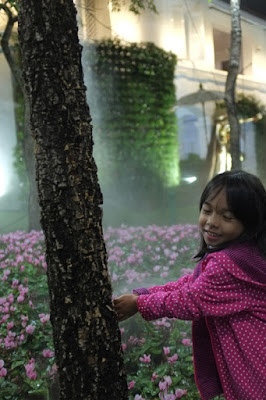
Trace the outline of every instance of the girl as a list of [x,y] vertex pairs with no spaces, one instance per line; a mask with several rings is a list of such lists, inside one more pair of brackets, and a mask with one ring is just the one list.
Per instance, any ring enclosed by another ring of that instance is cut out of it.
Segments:
[[170,282],[162,286],[135,289],[132,294],[126,294],[114,300],[114,306],[120,321],[125,320],[139,311],[145,320],[152,320],[163,317],[176,318],[193,321],[192,325],[195,380],[202,399],[208,400],[223,393],[227,400],[266,400],[266,192],[260,180],[255,176],[243,171],[228,171],[214,177],[207,185],[201,196],[200,205],[199,227],[202,240],[200,251],[195,257],[199,260],[193,275],[182,276],[177,282]]

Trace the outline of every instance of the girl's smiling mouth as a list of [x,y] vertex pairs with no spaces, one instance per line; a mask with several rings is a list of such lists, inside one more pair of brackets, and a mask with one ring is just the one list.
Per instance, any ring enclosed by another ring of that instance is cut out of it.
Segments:
[[204,233],[203,233],[205,241],[208,245],[208,242],[214,242],[220,239],[221,239],[222,235],[208,230],[204,230]]
[[208,230],[204,230],[205,234],[209,235],[208,236],[216,238],[221,237],[221,235],[214,232]]

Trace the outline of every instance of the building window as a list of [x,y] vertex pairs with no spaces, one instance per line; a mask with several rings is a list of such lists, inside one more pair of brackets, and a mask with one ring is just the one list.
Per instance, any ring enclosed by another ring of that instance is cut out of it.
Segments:
[[230,52],[230,34],[221,31],[216,29],[213,29],[214,50],[215,60],[215,68],[221,70],[228,71]]
[[[215,60],[215,68],[219,70],[228,71],[229,66],[230,52],[231,40],[231,36],[229,33],[225,32],[215,29],[213,29],[214,52]],[[243,64],[242,59],[242,50],[241,52],[239,69],[239,73],[244,74]]]

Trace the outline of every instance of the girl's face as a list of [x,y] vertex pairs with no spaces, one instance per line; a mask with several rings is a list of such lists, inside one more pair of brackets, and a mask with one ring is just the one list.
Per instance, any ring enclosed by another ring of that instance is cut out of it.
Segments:
[[222,190],[211,193],[209,197],[204,202],[201,209],[199,219],[199,227],[206,245],[215,247],[234,240],[238,238],[244,230],[242,222],[235,218],[227,203],[226,194],[225,190],[223,188]]

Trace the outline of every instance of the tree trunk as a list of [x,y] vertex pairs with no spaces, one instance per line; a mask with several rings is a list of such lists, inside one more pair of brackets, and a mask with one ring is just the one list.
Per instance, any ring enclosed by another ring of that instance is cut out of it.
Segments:
[[34,151],[34,142],[31,131],[30,124],[30,105],[25,92],[24,97],[24,130],[23,128],[24,137],[23,144],[25,161],[29,186],[28,211],[28,227],[29,231],[33,230],[37,230],[37,231],[41,229],[40,218],[40,212],[38,190],[36,180],[36,169]]
[[41,212],[41,221],[45,236],[50,305],[60,390],[60,399],[65,400],[122,400],[127,399],[127,385],[124,371],[119,328],[111,300],[112,292],[107,266],[106,250],[102,230],[102,196],[98,182],[96,165],[92,156],[92,131],[89,108],[86,102],[86,89],[84,85],[81,63],[81,51],[77,34],[76,11],[72,0],[20,0],[19,35],[22,54],[24,80],[31,107],[31,126],[35,141],[35,149],[39,197]]
[[230,128],[230,151],[232,159],[232,170],[241,169],[240,150],[240,125],[238,121],[237,110],[235,99],[235,91],[236,81],[239,70],[240,63],[241,45],[241,32],[240,9],[240,0],[231,0],[231,14],[232,18],[231,37],[230,57],[228,74],[227,77],[225,93],[225,99],[228,117]]

